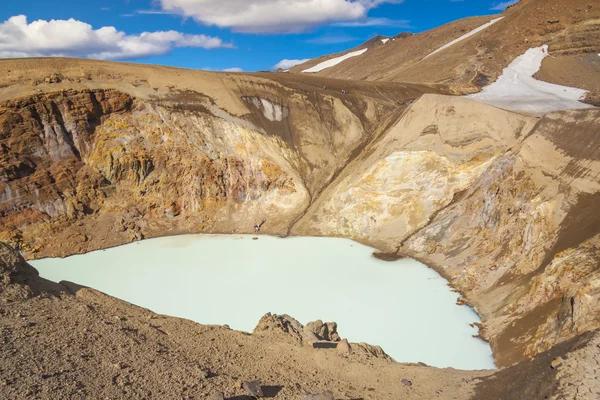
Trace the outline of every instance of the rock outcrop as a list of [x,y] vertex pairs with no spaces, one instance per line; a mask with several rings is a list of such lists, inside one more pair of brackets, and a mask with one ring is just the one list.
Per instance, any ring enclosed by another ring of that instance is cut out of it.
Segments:
[[279,315],[267,313],[261,319],[253,331],[253,335],[269,338],[276,341],[280,341],[307,346],[314,348],[323,347],[321,342],[332,342],[333,346],[339,354],[346,355],[354,355],[369,358],[378,358],[390,361],[394,360],[379,346],[376,346],[365,343],[350,343],[345,339],[341,339],[337,331],[337,324],[333,322],[324,323],[320,320],[309,322],[304,326],[299,322],[288,315]]
[[31,296],[39,275],[35,269],[28,265],[18,252],[5,243],[0,242],[0,291],[6,296],[10,298],[18,297],[21,298],[26,298]]
[[[306,337],[303,327],[298,321],[288,315],[279,315],[268,313],[262,317],[253,331],[253,334],[259,336],[272,336],[277,338],[280,340],[288,340],[293,343],[303,344]],[[309,337],[308,340],[313,339],[313,337]]]
[[496,108],[465,99],[432,95],[425,95],[409,107],[399,121],[377,141],[364,150],[312,204],[303,219],[294,226],[292,233],[302,235],[341,235],[365,242],[385,251],[395,251],[400,241],[427,225],[437,212],[452,203],[459,194],[472,185],[494,159],[516,145],[525,138],[535,123],[535,119],[503,111]]
[[315,336],[318,340],[329,341],[334,341],[336,342],[341,340],[339,335],[337,332],[337,324],[334,322],[325,322],[318,320],[305,324],[304,331]]

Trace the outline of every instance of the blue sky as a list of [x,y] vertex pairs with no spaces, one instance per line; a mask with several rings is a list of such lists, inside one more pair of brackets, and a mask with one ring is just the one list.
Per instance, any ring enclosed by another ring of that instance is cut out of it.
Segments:
[[377,34],[392,36],[402,31],[421,32],[460,18],[478,15],[491,15],[501,12],[509,2],[490,0],[226,0],[26,0],[15,1],[9,0],[0,9],[0,57],[12,57],[58,55],[112,59],[175,66],[188,68],[222,70],[237,67],[245,71],[269,70],[282,59],[305,59],[340,51],[356,46]]

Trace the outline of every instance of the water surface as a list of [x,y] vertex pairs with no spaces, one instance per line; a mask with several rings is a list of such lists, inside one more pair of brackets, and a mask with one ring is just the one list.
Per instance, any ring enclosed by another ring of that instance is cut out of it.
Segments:
[[345,239],[298,237],[283,239],[261,235],[257,241],[246,235],[185,235],[146,240],[118,247],[60,259],[45,259],[31,262],[42,277],[55,281],[66,280],[97,289],[111,295],[162,314],[186,318],[205,324],[228,324],[231,328],[251,332],[265,312],[291,315],[304,324],[313,320],[336,321],[341,336],[355,342],[365,342],[382,346],[386,352],[400,362],[424,362],[432,366],[468,369],[493,369],[492,351],[486,342],[472,337],[478,330],[468,325],[481,320],[469,307],[455,305],[458,295],[450,291],[446,280],[433,270],[412,259],[387,262],[372,257],[373,249]]

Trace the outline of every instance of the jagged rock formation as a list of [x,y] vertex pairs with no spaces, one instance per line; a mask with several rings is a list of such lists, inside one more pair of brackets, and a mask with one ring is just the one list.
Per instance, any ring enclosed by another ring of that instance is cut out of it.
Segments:
[[275,315],[267,312],[261,319],[253,331],[253,335],[264,337],[277,341],[282,341],[295,344],[317,348],[327,347],[325,342],[333,342],[331,347],[337,348],[339,354],[347,356],[351,355],[369,358],[378,358],[390,361],[394,361],[380,346],[372,345],[365,343],[349,343],[345,338],[342,341],[337,331],[337,324],[333,322],[324,323],[320,320],[309,322],[304,326],[299,322],[288,315]]

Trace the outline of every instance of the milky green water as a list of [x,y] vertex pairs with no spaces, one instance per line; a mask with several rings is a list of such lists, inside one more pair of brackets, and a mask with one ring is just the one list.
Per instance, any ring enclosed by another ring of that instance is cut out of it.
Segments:
[[268,312],[291,315],[304,324],[312,320],[337,321],[340,335],[352,341],[379,345],[399,362],[423,362],[431,366],[467,369],[488,369],[494,367],[491,349],[486,342],[472,337],[478,331],[468,324],[481,321],[470,307],[455,305],[458,295],[450,291],[446,280],[434,271],[411,258],[388,263],[372,257],[373,249],[345,239],[298,237],[283,239],[261,235],[257,241],[246,235],[186,235],[146,240],[118,247],[60,259],[44,259],[31,262],[44,278],[54,281],[66,280],[97,289],[111,295],[162,314],[186,318],[205,324],[228,324],[231,328],[251,332],[261,317]]

